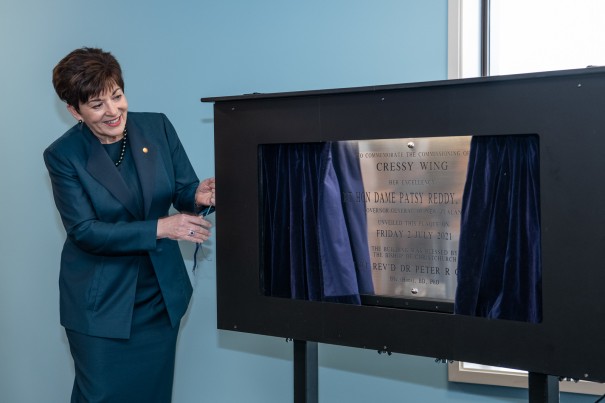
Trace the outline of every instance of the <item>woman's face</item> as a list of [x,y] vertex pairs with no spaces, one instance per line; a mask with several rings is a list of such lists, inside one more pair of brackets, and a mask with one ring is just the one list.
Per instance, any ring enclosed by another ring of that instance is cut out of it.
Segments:
[[112,143],[121,139],[125,128],[127,116],[128,105],[127,100],[123,91],[119,86],[115,85],[109,90],[102,93],[96,97],[92,97],[85,103],[79,103],[79,112],[73,107],[68,104],[68,109],[77,120],[82,120],[102,143]]

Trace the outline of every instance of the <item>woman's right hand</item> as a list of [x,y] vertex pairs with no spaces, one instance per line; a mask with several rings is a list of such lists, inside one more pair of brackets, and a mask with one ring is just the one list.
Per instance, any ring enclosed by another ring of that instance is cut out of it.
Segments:
[[211,234],[209,230],[211,228],[212,224],[200,216],[180,213],[158,219],[157,228],[157,239],[166,238],[174,240],[183,240],[197,243],[201,243],[209,239]]

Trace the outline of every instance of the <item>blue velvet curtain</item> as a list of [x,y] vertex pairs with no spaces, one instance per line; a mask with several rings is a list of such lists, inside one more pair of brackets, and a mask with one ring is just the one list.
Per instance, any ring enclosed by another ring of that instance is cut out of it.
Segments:
[[262,197],[262,232],[261,237],[262,263],[261,282],[265,295],[320,301],[360,303],[359,295],[373,292],[367,236],[365,203],[342,203],[342,192],[363,192],[363,184],[358,159],[357,144],[350,142],[328,142],[320,143],[263,145],[259,149]]
[[540,219],[539,180],[539,150],[538,137],[534,135],[522,136],[476,136],[471,141],[468,173],[463,194],[457,277],[458,282],[455,300],[455,313],[497,319],[517,320],[536,323],[542,320]]

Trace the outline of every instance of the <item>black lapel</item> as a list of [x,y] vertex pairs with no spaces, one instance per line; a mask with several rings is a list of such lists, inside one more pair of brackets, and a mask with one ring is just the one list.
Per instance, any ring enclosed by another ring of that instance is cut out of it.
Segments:
[[140,217],[140,213],[137,207],[136,201],[131,191],[126,184],[107,153],[101,144],[87,128],[84,136],[93,136],[89,143],[89,156],[86,167],[89,173],[100,183],[121,203],[122,203],[131,214],[136,217]]

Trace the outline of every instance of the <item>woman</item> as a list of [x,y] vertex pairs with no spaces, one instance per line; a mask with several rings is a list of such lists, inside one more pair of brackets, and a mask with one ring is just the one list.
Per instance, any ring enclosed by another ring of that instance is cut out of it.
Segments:
[[[55,202],[67,234],[62,253],[59,284],[61,324],[65,327],[75,367],[75,378],[71,402],[152,402],[165,403],[171,400],[176,340],[181,318],[187,309],[192,289],[177,241],[204,242],[209,238],[211,224],[197,213],[215,204],[215,182],[212,177],[200,183],[172,125],[163,114],[129,112],[120,65],[111,54],[100,49],[82,48],[73,51],[60,61],[53,71],[53,84],[58,95],[78,122],[44,151],[44,158],[51,180]],[[171,205],[181,213],[169,215]]]

